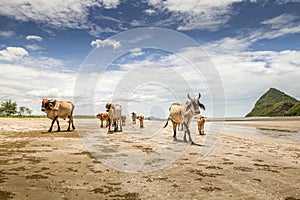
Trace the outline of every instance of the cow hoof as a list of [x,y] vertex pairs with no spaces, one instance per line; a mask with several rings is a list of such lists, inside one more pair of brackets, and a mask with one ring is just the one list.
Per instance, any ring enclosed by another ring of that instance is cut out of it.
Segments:
[[186,143],[188,142],[186,139],[182,140]]
[[190,141],[190,144],[192,145],[196,144],[192,141]]
[[174,136],[173,141],[177,141],[177,138],[175,137]]
[[48,132],[52,132],[52,130],[48,130]]

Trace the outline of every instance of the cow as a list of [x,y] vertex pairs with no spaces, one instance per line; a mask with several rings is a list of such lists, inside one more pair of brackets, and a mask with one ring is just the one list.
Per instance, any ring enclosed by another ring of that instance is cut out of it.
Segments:
[[106,113],[98,113],[96,117],[99,118],[100,122],[101,120],[101,124],[100,127],[103,128],[103,124],[104,120],[106,123],[106,127],[108,127],[108,114]]
[[74,131],[75,127],[73,121],[73,112],[75,107],[73,103],[69,101],[62,101],[56,100],[50,99],[52,100],[46,99],[44,99],[42,100],[41,111],[46,113],[48,118],[52,120],[52,122],[48,132],[52,132],[52,129],[53,125],[55,122],[56,120],[58,127],[57,132],[61,131],[60,130],[60,126],[59,123],[58,118],[63,118],[64,120],[67,118],[69,118],[69,123],[67,131],[70,131],[70,126],[72,123],[72,128]]
[[125,126],[126,119],[126,115],[123,115],[121,116],[122,126]]
[[205,119],[202,115],[198,115],[197,117],[197,121],[198,127],[199,135],[205,135],[204,131],[204,127]]
[[132,114],[131,117],[134,125],[135,123],[136,125],[137,114],[134,112],[130,113]]
[[122,125],[121,120],[122,110],[122,106],[118,104],[107,103],[106,106],[106,110],[108,113],[108,123],[109,121],[108,129],[108,133],[112,132],[111,131],[111,125],[113,122],[114,126],[114,132],[117,132],[120,124],[120,130],[122,133]]
[[139,119],[140,124],[140,128],[144,128],[143,124],[144,120],[144,116],[142,115],[138,115],[140,116],[137,116],[138,121]]
[[174,135],[173,133],[173,138],[175,141],[177,140],[176,135],[176,129],[179,123],[180,125],[182,122],[185,129],[184,132],[184,136],[183,138],[184,142],[187,142],[186,137],[186,133],[188,134],[189,138],[189,143],[194,144],[190,135],[190,132],[189,127],[191,120],[195,114],[200,114],[200,112],[199,107],[204,110],[205,110],[205,106],[201,103],[199,101],[201,95],[200,92],[198,98],[191,98],[188,93],[187,97],[191,100],[184,103],[174,103],[170,106],[169,111],[170,113],[164,128],[168,125],[168,121],[171,120],[173,124],[173,129]]

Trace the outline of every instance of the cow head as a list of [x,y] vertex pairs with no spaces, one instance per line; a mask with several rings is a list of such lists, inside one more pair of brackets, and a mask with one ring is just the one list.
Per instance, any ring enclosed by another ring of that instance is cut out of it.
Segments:
[[201,103],[200,102],[199,100],[201,96],[200,92],[198,98],[191,98],[188,93],[187,97],[190,99],[190,103],[187,108],[188,110],[191,106],[192,107],[195,113],[196,114],[200,114],[200,111],[199,107],[204,110],[205,110],[205,106]]
[[107,103],[106,106],[106,112],[110,112],[109,111],[111,107],[111,103]]
[[50,99],[52,100],[46,99],[44,99],[42,100],[41,111],[45,112],[45,111],[54,109],[54,108],[56,101],[57,100]]
[[41,111],[44,112],[46,111],[47,108],[48,110],[49,106],[50,100],[46,99],[44,99],[42,100]]

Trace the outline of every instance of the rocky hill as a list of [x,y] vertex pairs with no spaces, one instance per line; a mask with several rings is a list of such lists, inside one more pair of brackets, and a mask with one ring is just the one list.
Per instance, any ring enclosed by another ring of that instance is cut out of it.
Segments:
[[272,117],[273,116],[300,116],[300,101],[288,95],[281,91],[274,88],[270,88],[265,94],[263,94],[255,104],[255,105],[251,112],[246,115],[246,117],[268,116]]

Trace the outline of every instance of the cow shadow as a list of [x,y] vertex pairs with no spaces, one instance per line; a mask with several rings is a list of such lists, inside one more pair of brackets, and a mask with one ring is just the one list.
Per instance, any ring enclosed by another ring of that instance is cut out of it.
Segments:
[[70,133],[75,131],[76,130],[72,130],[68,131],[66,130],[63,130],[59,131],[52,131],[50,132],[46,131],[42,131],[41,134],[47,134],[60,133]]
[[116,131],[112,130],[110,131],[108,131],[107,134],[121,133],[124,131],[118,130]]
[[[187,141],[182,140],[184,139],[175,139],[177,140],[173,140],[173,142],[180,143],[190,143]],[[199,143],[192,142],[191,145],[201,146],[202,147],[206,145],[197,144]]]

